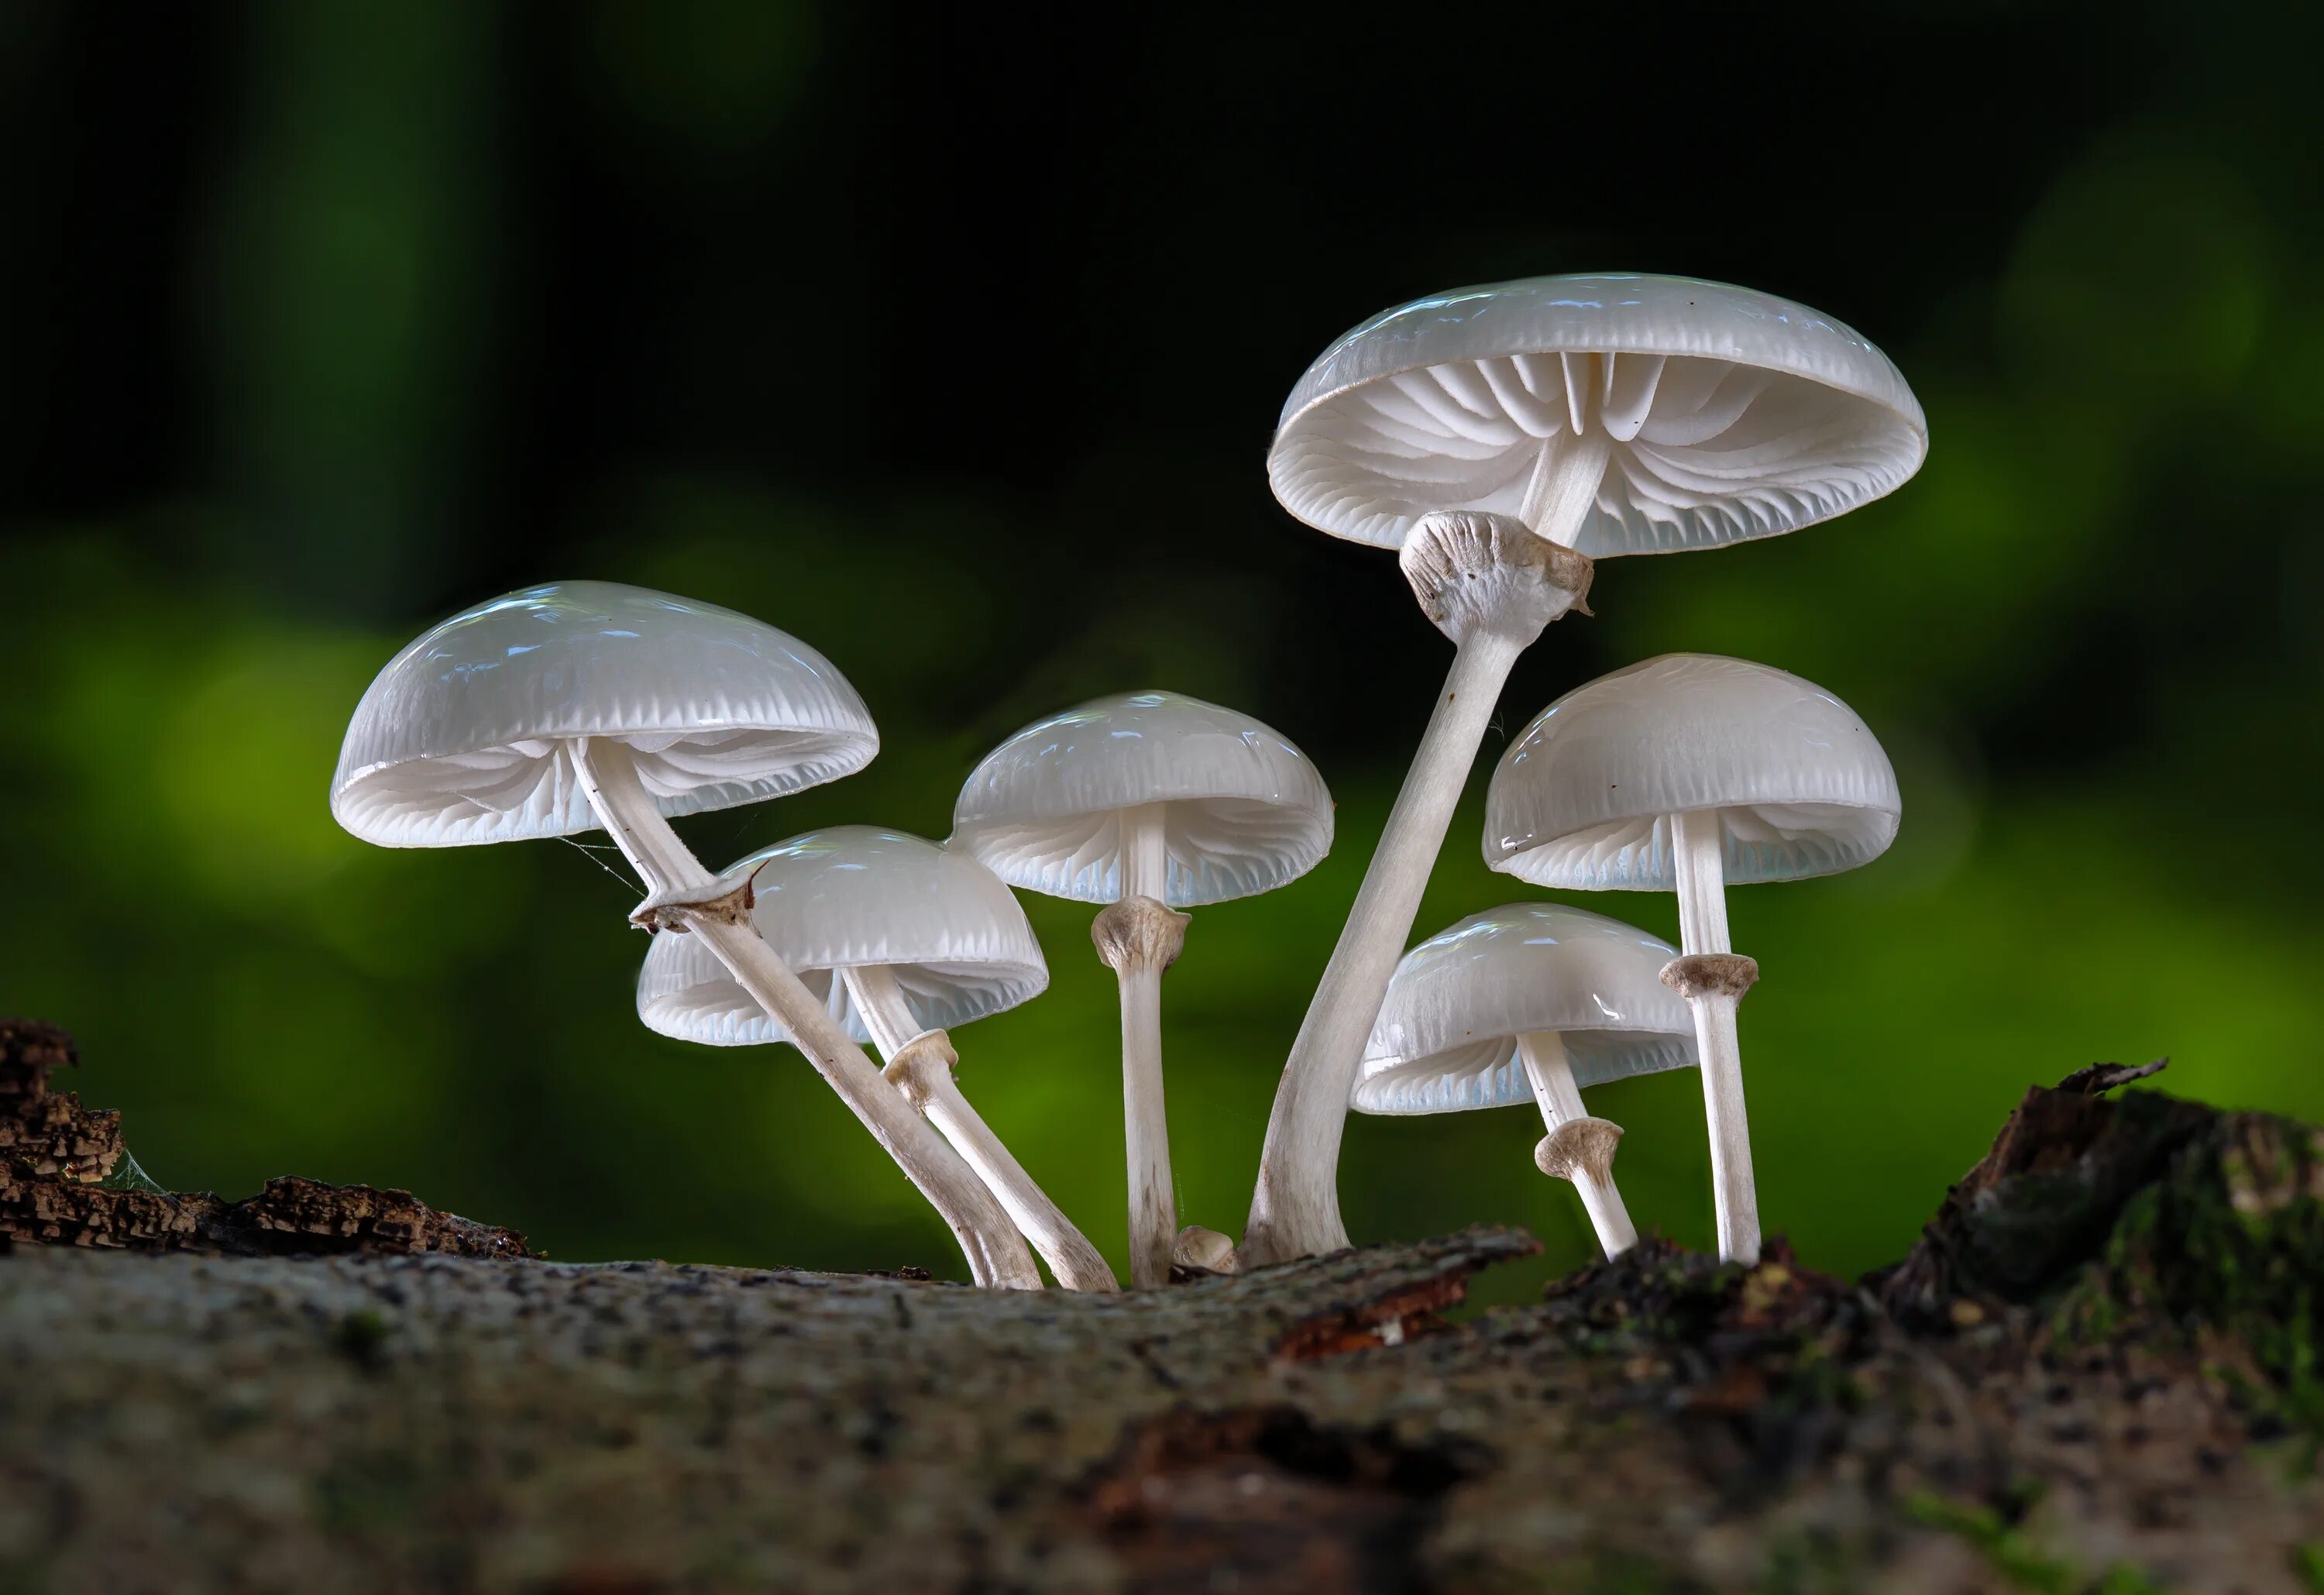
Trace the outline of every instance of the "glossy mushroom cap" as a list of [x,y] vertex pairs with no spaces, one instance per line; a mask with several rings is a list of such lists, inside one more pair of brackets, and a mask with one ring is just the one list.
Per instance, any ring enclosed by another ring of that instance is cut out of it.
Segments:
[[[855,1040],[869,1041],[871,1034],[835,969],[889,966],[920,1030],[948,1028],[1014,1007],[1044,991],[1048,976],[1040,947],[1020,907],[1005,885],[975,860],[917,836],[868,826],[841,826],[793,837],[740,860],[720,878],[731,880],[754,871],[752,919],[775,953],[827,1002]],[[638,1012],[648,1028],[679,1039],[722,1046],[788,1041],[789,1034],[754,1002],[696,936],[657,936],[639,976]]]
[[1715,808],[1721,815],[1727,884],[1789,880],[1836,872],[1867,862],[1888,848],[1898,828],[1902,804],[1893,768],[1876,738],[1846,704],[1820,687],[1779,669],[1721,656],[1672,653],[1628,668],[1574,689],[1545,710],[1509,747],[1495,771],[1488,796],[1483,855],[1491,868],[1541,885],[1580,890],[1675,890],[1670,815]]
[[1687,1003],[1657,978],[1676,950],[1644,931],[1594,913],[1554,904],[1520,902],[1474,915],[1417,945],[1398,963],[1351,1099],[1355,1110],[1372,1114],[1414,1115],[1530,1103],[1535,1100],[1515,1037],[1545,1030],[1561,1035],[1578,1087],[1695,1064],[1694,1024]]
[[1214,902],[1267,891],[1303,875],[1329,851],[1334,814],[1326,785],[1307,758],[1281,734],[1238,712],[1175,693],[1146,691],[1098,699],[1032,724],[1001,743],[972,773],[956,802],[953,846],[967,849],[1011,885],[1076,901],[1113,902],[1120,895],[1122,811],[1153,804],[1163,805],[1167,858],[1166,902],[1176,908]]
[[332,786],[332,812],[346,830],[386,846],[446,846],[568,834],[599,827],[560,742],[575,737],[615,738],[635,750],[639,776],[665,815],[676,816],[753,802],[853,773],[878,751],[878,733],[860,696],[824,656],[774,627],[716,606],[617,583],[567,582],[531,587],[477,605],[432,628],[395,656],[367,689],[350,723]]
[[1612,273],[1529,279],[1436,294],[1377,316],[1342,337],[1300,378],[1284,410],[1268,463],[1276,495],[1295,516],[1336,537],[1396,548],[1425,512],[1465,508],[1516,515],[1544,441],[1601,424],[1615,440],[1610,462],[1574,547],[1591,558],[1707,547],[1796,530],[1890,492],[1915,472],[1926,452],[1926,419],[1902,376],[1880,349],[1841,322],[1768,294],[1689,279]]

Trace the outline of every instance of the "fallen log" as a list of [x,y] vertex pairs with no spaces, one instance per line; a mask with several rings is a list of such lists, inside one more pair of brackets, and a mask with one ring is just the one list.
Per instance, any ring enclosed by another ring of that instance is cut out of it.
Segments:
[[1552,1285],[1540,1303],[1449,1322],[1471,1273],[1535,1249],[1522,1231],[1488,1228],[1118,1296],[983,1292],[908,1278],[636,1263],[581,1265],[417,1244],[432,1231],[275,1231],[249,1256],[198,1226],[156,1255],[20,1233],[0,1280],[0,1587],[55,1590],[2295,1590],[2324,1589],[2318,1286],[2324,1277],[2324,1131],[2264,1114],[2222,1112],[2086,1074],[2029,1093],[1901,1264],[1859,1282],[1822,1275],[1777,1245],[1748,1270],[1654,1241]]

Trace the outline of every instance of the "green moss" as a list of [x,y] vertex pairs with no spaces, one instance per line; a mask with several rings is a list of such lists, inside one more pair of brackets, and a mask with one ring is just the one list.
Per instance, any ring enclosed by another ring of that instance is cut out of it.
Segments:
[[[2134,1334],[2153,1343],[2209,1346],[2214,1369],[2246,1402],[2298,1429],[2324,1439],[2324,1328],[2316,1281],[2324,1277],[2324,1157],[2316,1131],[2292,1121],[2257,1114],[2228,1115],[2174,1159],[2165,1176],[2126,1203],[2096,1262],[2083,1270],[2052,1313],[2052,1329],[2069,1343],[2100,1343]],[[2236,1368],[2246,1358],[2256,1379]]]
[[2292,1571],[2311,1595],[2324,1595],[2324,1542],[2309,1542],[2292,1547],[2290,1556]]
[[392,1332],[392,1325],[383,1314],[374,1310],[364,1309],[344,1314],[333,1329],[331,1337],[334,1347],[366,1373],[377,1371],[384,1362],[384,1343]]
[[[1995,1507],[1950,1501],[1928,1492],[1919,1492],[1906,1501],[1908,1515],[1924,1526],[1959,1535],[1980,1553],[1990,1568],[2013,1589],[2045,1595],[2161,1595],[2161,1587],[2135,1567],[2121,1563],[2094,1577],[2067,1560],[2043,1554],[2024,1531]],[[2020,1497],[2029,1507],[2032,1498]]]
[[1856,1595],[1872,1582],[1861,1549],[1825,1532],[1808,1531],[1782,1535],[1770,1545],[1767,1564],[1753,1585],[1754,1595]]
[[317,1477],[314,1488],[315,1517],[324,1529],[337,1535],[361,1535],[370,1531],[395,1531],[407,1525],[419,1506],[421,1479],[410,1458],[385,1452],[340,1455]]
[[1563,1572],[1544,1579],[1541,1587],[1545,1591],[1577,1590],[1584,1595],[1705,1595],[1705,1587],[1700,1581],[1645,1557],[1624,1554],[1602,1554],[1592,1560],[1578,1581],[1570,1581]]

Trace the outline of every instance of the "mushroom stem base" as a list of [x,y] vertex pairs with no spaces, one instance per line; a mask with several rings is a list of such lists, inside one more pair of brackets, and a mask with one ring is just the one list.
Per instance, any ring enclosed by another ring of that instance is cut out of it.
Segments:
[[1336,1168],[1351,1086],[1450,820],[1508,672],[1530,639],[1486,630],[1462,641],[1349,915],[1286,1064],[1271,1114],[1240,1259],[1245,1268],[1335,1250],[1350,1245],[1337,1202]]
[[1112,966],[1122,1000],[1122,1142],[1130,1166],[1130,1280],[1141,1291],[1169,1285],[1169,1262],[1178,1238],[1178,1201],[1169,1170],[1169,1116],[1162,1106],[1162,973],[1176,962],[1185,942],[1186,916],[1147,898],[1125,898],[1098,913],[1089,930],[1100,958]]
[[[1093,1245],[1036,1183],[959,1090],[954,1072],[958,1057],[944,1030],[915,1034],[891,1054],[884,1075],[943,1133],[997,1198],[1014,1222],[1049,1265],[1059,1284],[1073,1291],[1118,1292],[1119,1281]],[[854,970],[841,972],[863,1003]]]
[[716,882],[669,825],[641,783],[626,745],[608,739],[576,739],[569,746],[572,764],[591,807],[644,882],[658,917],[700,937],[746,992],[788,1031],[802,1053],[938,1212],[957,1238],[978,1285],[1040,1289],[1043,1283],[1029,1253],[1000,1204],[955,1152],[908,1106],[745,917],[739,922],[717,906],[724,893],[691,904],[688,899]]
[[1140,1289],[1167,1286],[1178,1226],[1169,1153],[1161,1049],[1159,1000],[1162,976],[1181,950],[1188,918],[1151,898],[1128,897],[1101,912],[1093,923],[1093,938],[1102,959],[1116,970],[1120,1007],[1129,1228],[1132,1281]]

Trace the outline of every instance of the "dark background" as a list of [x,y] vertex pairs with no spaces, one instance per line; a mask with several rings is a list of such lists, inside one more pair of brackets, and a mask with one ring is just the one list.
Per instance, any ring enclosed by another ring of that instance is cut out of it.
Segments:
[[[1174,1138],[1186,1217],[1238,1230],[1277,1071],[1449,657],[1385,556],[1301,528],[1272,503],[1261,461],[1282,395],[1333,336],[1378,309],[1452,284],[1592,268],[1683,272],[1763,287],[1846,318],[1894,355],[1929,411],[1930,463],[1895,496],[1800,535],[1714,553],[1605,563],[1592,601],[1519,664],[1415,934],[1531,890],[1480,867],[1483,779],[1508,733],[1566,687],[1670,648],[1735,652],[1806,674],[1854,704],[1891,748],[1908,802],[1897,848],[1849,877],[1738,893],[1734,933],[1766,971],[1743,1024],[1764,1212],[1817,1263],[1849,1270],[1893,1258],[2024,1086],[2094,1059],[2172,1055],[2180,1092],[2324,1118],[2319,1053],[2324,681],[2317,499],[2324,311],[2316,9],[1966,5],[1775,8],[1014,8],[725,4],[8,4],[0,24],[0,1007],[67,1023],[156,1178],[236,1194],[284,1171],[389,1185],[527,1231],[558,1255],[958,1268],[944,1233],[793,1053],[687,1048],[634,1025],[632,891],[572,846],[383,853],[337,831],[324,796],[346,715],[392,650],[440,615],[518,584],[581,575],[666,587],[758,613],[830,653],[869,699],[886,742],[870,771],[790,800],[687,823],[711,864],[817,824],[872,821],[942,835],[957,785],[983,750],[1025,719],[1100,692],[1166,685],[1255,712],[1313,754],[1341,799],[1339,846],[1305,882],[1200,913],[1165,1000]],[[964,1085],[1052,1193],[1120,1261],[1120,1127],[1111,987],[1076,907],[1028,900],[1054,963],[1049,995],[961,1034]],[[1588,1247],[1577,1204],[1529,1166],[1538,1125],[1516,1112],[1352,1124],[1342,1186],[1359,1239],[1518,1220],[1566,1267]],[[1630,1131],[1619,1167],[1634,1215],[1696,1244],[1711,1233],[1699,1092],[1679,1074],[1592,1093]],[[1673,935],[1669,898],[1588,903]]]

